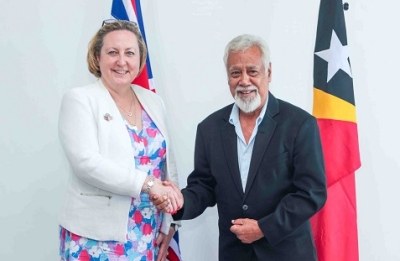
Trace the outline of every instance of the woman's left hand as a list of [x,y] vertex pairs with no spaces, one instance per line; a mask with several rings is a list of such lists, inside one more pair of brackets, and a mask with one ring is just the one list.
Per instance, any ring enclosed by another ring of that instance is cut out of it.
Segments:
[[166,261],[166,259],[168,252],[168,248],[171,240],[175,232],[175,230],[171,225],[168,235],[163,234],[165,233],[160,232],[156,240],[156,242],[159,247],[158,256],[156,261]]

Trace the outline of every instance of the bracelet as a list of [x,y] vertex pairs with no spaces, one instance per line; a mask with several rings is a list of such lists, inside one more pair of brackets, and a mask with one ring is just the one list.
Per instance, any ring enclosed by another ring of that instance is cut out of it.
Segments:
[[149,180],[147,183],[147,185],[145,189],[143,191],[144,193],[149,194],[149,193],[151,189],[154,184],[155,177],[151,175]]

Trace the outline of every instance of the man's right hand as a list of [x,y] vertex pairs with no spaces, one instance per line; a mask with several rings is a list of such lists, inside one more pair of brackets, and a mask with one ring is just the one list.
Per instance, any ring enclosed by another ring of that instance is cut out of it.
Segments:
[[[156,205],[157,209],[161,210],[162,212],[167,213],[173,214],[183,207],[184,201],[183,195],[182,194],[180,190],[173,182],[168,179],[167,180],[162,182],[163,186],[168,186],[172,188],[174,192],[178,195],[178,197],[173,199],[169,198],[168,194],[161,195],[155,194],[151,194],[150,196],[150,200]],[[171,203],[171,200],[174,200],[174,204]]]

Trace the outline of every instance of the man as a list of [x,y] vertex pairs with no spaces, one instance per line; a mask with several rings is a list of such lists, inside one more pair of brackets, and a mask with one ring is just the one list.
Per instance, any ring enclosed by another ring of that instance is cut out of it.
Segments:
[[[326,200],[326,187],[323,157],[318,127],[315,118],[303,110],[276,98],[268,91],[272,71],[269,56],[269,48],[262,38],[251,35],[240,35],[227,44],[224,59],[227,71],[229,88],[236,102],[213,113],[198,125],[196,138],[194,171],[188,176],[187,187],[182,190],[185,205],[173,216],[175,220],[193,219],[203,213],[206,208],[217,204],[219,216],[219,261],[308,261],[317,260],[309,219],[323,206]],[[167,203],[159,199],[155,201],[160,209],[168,208]]]

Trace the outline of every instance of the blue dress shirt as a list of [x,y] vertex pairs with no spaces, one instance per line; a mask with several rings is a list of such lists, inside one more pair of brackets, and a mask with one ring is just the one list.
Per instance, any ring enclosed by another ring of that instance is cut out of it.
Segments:
[[242,130],[239,119],[239,110],[238,105],[234,104],[229,120],[230,123],[235,126],[235,130],[237,137],[237,142],[238,162],[241,178],[243,191],[245,191],[249,169],[254,145],[255,137],[257,133],[259,124],[261,123],[265,114],[268,102],[268,98],[262,109],[256,121],[256,124],[254,128],[248,144],[246,143]]

